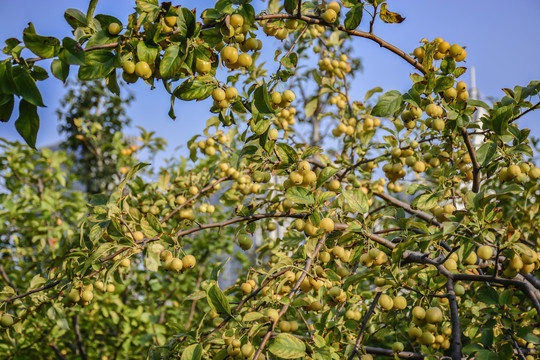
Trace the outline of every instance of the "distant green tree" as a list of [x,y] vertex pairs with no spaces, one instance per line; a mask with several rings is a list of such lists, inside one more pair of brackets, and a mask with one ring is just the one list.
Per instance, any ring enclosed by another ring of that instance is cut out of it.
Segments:
[[[61,103],[60,107],[57,111],[60,121],[59,131],[67,136],[61,147],[66,150],[72,151],[79,160],[75,162],[73,171],[76,172],[88,193],[98,193],[108,190],[114,183],[113,178],[118,172],[116,166],[118,162],[118,153],[121,149],[113,148],[121,144],[128,151],[126,140],[122,135],[122,131],[132,120],[126,115],[125,107],[134,97],[130,94],[124,98],[108,91],[103,81],[80,81],[78,82],[68,82],[68,91]],[[120,141],[112,141],[115,136],[120,137]]]

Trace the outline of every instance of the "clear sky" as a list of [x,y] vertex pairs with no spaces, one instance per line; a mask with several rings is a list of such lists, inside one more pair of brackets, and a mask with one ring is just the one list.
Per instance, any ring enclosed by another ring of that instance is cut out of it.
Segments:
[[[452,43],[458,43],[467,47],[467,66],[475,66],[477,70],[477,84],[483,96],[503,97],[502,88],[512,88],[516,85],[525,85],[532,80],[540,80],[540,20],[540,2],[536,0],[523,0],[512,2],[497,0],[455,0],[451,1],[423,0],[400,1],[389,0],[389,9],[405,16],[406,20],[400,24],[384,24],[377,21],[374,31],[377,35],[408,52],[414,49],[422,38],[432,39],[439,36]],[[128,114],[132,119],[132,129],[126,130],[130,134],[138,134],[137,126],[142,126],[167,140],[171,149],[186,142],[194,135],[201,132],[210,114],[208,110],[211,100],[187,103],[178,101],[175,108],[178,117],[175,122],[167,116],[171,97],[159,86],[151,92],[147,85],[140,81],[129,87],[137,99],[128,109]],[[10,37],[22,38],[22,31],[31,21],[39,34],[60,37],[69,36],[71,29],[63,17],[63,12],[70,7],[86,11],[88,0],[0,0],[0,42]],[[362,100],[366,91],[380,85],[385,91],[393,89],[404,91],[411,86],[409,75],[414,69],[398,57],[368,40],[359,38],[355,40],[355,50],[362,59],[364,70],[352,83],[351,98]],[[38,146],[45,146],[59,140],[55,111],[65,91],[61,82],[52,76],[39,84],[47,107],[40,109],[41,125],[37,141]],[[131,0],[101,0],[98,4],[95,14],[103,13],[113,15],[124,21],[133,8],[135,2]],[[520,126],[531,128],[533,136],[540,136],[540,111],[520,119]],[[12,140],[21,140],[14,127],[13,119],[7,124],[0,124],[0,136]],[[187,0],[179,4],[191,9],[197,8],[198,15],[211,4],[208,0]],[[276,39],[267,37],[261,31],[259,36],[270,53],[279,45]],[[263,6],[261,2],[254,1],[254,6],[258,10]],[[365,29],[367,22],[365,18],[359,29]],[[469,83],[469,73],[462,77]],[[50,66],[44,62],[41,66]]]

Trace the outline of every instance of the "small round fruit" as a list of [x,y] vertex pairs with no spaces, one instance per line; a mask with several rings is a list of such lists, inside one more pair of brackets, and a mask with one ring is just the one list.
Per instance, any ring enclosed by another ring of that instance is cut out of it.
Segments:
[[168,16],[164,18],[165,24],[170,27],[173,27],[177,25],[177,21],[178,17],[176,16]]
[[419,306],[415,306],[412,311],[412,315],[417,319],[422,320],[425,318],[426,314],[426,313],[425,309]]
[[450,87],[444,91],[444,96],[448,99],[454,99],[457,97],[458,93],[456,88],[452,87]]
[[110,23],[107,29],[110,35],[114,36],[118,35],[121,31],[122,30],[122,26],[119,24],[115,22],[111,23]]
[[0,319],[0,325],[3,327],[7,327],[11,326],[14,322],[13,318],[10,314],[6,313],[3,313]]
[[252,57],[247,53],[243,53],[239,55],[236,64],[241,67],[248,67],[252,65],[253,61],[252,62]]
[[135,231],[133,235],[134,236],[134,240],[137,241],[142,241],[144,238],[144,234],[140,231]]
[[248,283],[243,283],[241,286],[241,288],[242,292],[246,293],[250,293],[252,290],[252,286]]
[[283,100],[289,102],[291,102],[295,100],[295,93],[293,91],[289,90],[285,90],[282,95]]
[[173,258],[171,263],[170,265],[170,269],[173,271],[181,271],[184,266],[183,267],[183,262],[181,259],[177,258]]
[[404,349],[404,344],[400,342],[396,342],[392,344],[392,351],[396,353],[402,352]]
[[238,56],[238,51],[235,47],[229,46],[225,46],[221,51],[221,56],[223,60],[227,66],[235,64],[237,62],[239,55]]
[[92,291],[90,290],[86,290],[82,292],[81,296],[81,300],[86,302],[90,302],[93,299],[94,295]]
[[197,57],[196,66],[196,71],[201,74],[206,74],[210,72],[211,70],[211,62],[209,61],[198,58]]
[[393,301],[391,297],[385,294],[383,294],[379,299],[378,303],[383,309],[387,310],[391,310],[393,307]]
[[242,355],[246,358],[247,358],[251,357],[254,353],[255,350],[252,344],[251,343],[247,343],[243,345],[242,344],[241,351]]
[[484,246],[480,246],[477,250],[477,256],[484,260],[488,260],[492,258],[493,256],[493,249],[491,246],[485,245]]
[[340,5],[339,3],[335,1],[331,1],[327,6],[327,9],[331,9],[333,10],[337,13],[339,13],[340,9]]
[[337,14],[335,10],[331,9],[327,9],[322,15],[322,19],[326,22],[330,24],[332,24],[336,21],[337,17]]
[[453,44],[455,45],[450,46],[449,51],[449,55],[455,58],[455,57],[460,56],[463,50],[461,46],[457,44]]
[[432,128],[437,131],[441,131],[444,130],[445,126],[445,122],[443,119],[437,118],[438,119],[434,119],[434,120],[432,123]]
[[450,258],[446,260],[443,265],[449,271],[453,271],[457,270],[457,264],[455,260]]
[[120,266],[125,267],[129,267],[130,265],[130,259],[128,258],[123,259],[120,263]]
[[334,230],[335,225],[333,220],[329,218],[323,218],[320,223],[320,228],[327,232],[330,232]]
[[243,234],[238,237],[238,243],[241,249],[245,251],[250,250],[253,244],[253,242],[251,236]]
[[465,289],[463,285],[459,284],[455,284],[454,288],[456,296],[463,296],[465,293]]
[[268,309],[267,311],[267,315],[269,319],[270,319],[274,322],[278,321],[279,317],[279,312],[275,309]]
[[234,87],[229,87],[225,90],[226,98],[226,99],[230,100],[234,100],[238,95],[238,90]]
[[414,57],[416,57],[418,59],[423,59],[425,55],[425,49],[422,47],[417,47],[413,52]]
[[115,285],[113,284],[107,284],[106,289],[107,292],[112,293],[115,291]]
[[424,345],[430,345],[434,343],[435,339],[435,337],[429,332],[423,332],[419,339],[419,342]]
[[242,27],[244,23],[244,18],[239,14],[233,14],[230,18],[230,23],[233,27],[238,28]]
[[397,310],[402,310],[406,308],[407,306],[407,302],[406,298],[400,295],[401,296],[396,296],[393,300],[393,308]]
[[212,94],[212,98],[213,100],[218,102],[226,99],[226,94],[224,90],[220,88],[217,88],[213,90]]
[[135,63],[133,61],[129,61],[129,60],[122,63],[122,67],[125,73],[130,74],[134,74],[136,67]]
[[136,75],[144,79],[148,79],[152,76],[152,72],[149,65],[144,61],[139,61],[135,66],[135,71]]
[[279,133],[277,129],[273,128],[269,130],[268,135],[269,139],[275,141],[279,137]]
[[441,309],[437,307],[431,307],[426,311],[425,316],[425,320],[429,323],[436,324],[434,323],[439,323],[443,320],[443,315]]
[[182,260],[182,262],[185,268],[187,269],[192,268],[195,266],[196,262],[196,260],[194,256],[192,255],[186,255]]
[[440,106],[432,103],[427,105],[425,111],[428,116],[436,118],[437,117],[439,117],[442,112],[442,110]]

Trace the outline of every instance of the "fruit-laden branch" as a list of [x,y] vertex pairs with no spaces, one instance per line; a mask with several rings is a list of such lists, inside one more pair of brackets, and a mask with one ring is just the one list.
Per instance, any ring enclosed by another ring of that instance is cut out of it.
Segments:
[[358,352],[358,349],[362,341],[364,335],[365,329],[369,320],[369,319],[374,311],[377,304],[382,293],[382,292],[379,291],[375,296],[371,304],[362,321],[358,336],[354,347],[351,353],[348,358],[348,360],[352,360]]
[[443,225],[437,221],[435,217],[431,215],[420,210],[414,209],[408,204],[386,193],[380,192],[382,193],[373,193],[378,197],[393,205],[397,206],[409,213],[416,216],[421,219],[436,226],[440,227]]
[[49,289],[56,286],[57,285],[62,281],[60,280],[56,280],[49,284],[36,289],[31,290],[25,293],[15,296],[1,300],[0,299],[0,303],[10,302],[11,301],[25,297],[35,293]]
[[[421,64],[404,51],[373,34],[363,31],[346,29],[343,25],[334,26],[327,23],[318,17],[312,17],[300,14],[292,15],[285,13],[280,13],[276,14],[271,14],[256,16],[254,20],[267,20],[290,19],[296,19],[301,20],[309,24],[315,24],[337,29],[350,35],[365,38],[373,41],[381,47],[387,49],[402,58],[418,70],[424,74],[426,72],[422,64]],[[124,43],[126,40],[116,42],[102,45],[97,45],[81,49],[85,52],[95,50],[116,48],[118,46]],[[34,58],[26,59],[26,62],[35,62],[45,59],[40,57],[38,58]],[[168,33],[169,36],[177,34],[182,31],[179,29]],[[204,29],[214,27],[215,24],[201,26]]]
[[[298,291],[307,274],[310,272],[311,264],[312,266],[313,259],[317,257],[320,250],[324,244],[326,239],[326,235],[321,237],[317,243],[315,248],[311,256],[307,259],[302,273],[299,277],[296,283],[290,292],[288,297],[291,301],[295,295]],[[261,354],[263,350],[275,329],[281,317],[285,314],[289,307],[292,302],[284,304],[278,314],[277,319],[273,319],[272,325],[263,338],[260,345],[253,358],[253,360],[257,360]]]
[[480,185],[480,166],[477,159],[475,150],[468,133],[465,127],[461,127],[460,131],[465,143],[468,152],[472,162],[473,168],[473,181],[472,190],[474,193],[478,193]]
[[217,185],[222,182],[230,178],[230,176],[225,176],[221,178],[216,180],[215,182],[211,183],[205,187],[204,187],[198,192],[190,198],[188,199],[183,203],[178,206],[160,221],[161,224],[165,223],[168,220],[175,214],[185,206],[190,203],[196,199],[202,194],[212,189]]
[[257,16],[256,15],[255,20],[292,19],[298,19],[310,24],[315,24],[337,29],[350,35],[365,38],[374,41],[382,47],[389,50],[402,58],[418,70],[425,74],[425,69],[421,64],[404,51],[373,34],[363,31],[346,29],[343,25],[334,26],[327,23],[318,17],[312,17],[304,15],[292,15],[285,13],[280,13],[278,14],[272,14]]
[[447,277],[447,297],[449,301],[451,317],[452,334],[451,349],[452,360],[461,360],[462,353],[461,330],[458,305],[454,287],[454,282],[453,277]]

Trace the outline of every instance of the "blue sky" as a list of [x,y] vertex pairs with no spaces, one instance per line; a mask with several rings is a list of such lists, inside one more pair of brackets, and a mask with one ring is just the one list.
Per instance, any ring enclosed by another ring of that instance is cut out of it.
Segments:
[[[430,39],[440,36],[451,43],[458,43],[467,47],[468,59],[466,66],[476,66],[478,87],[484,96],[503,97],[502,88],[525,85],[532,80],[540,80],[540,44],[538,40],[540,33],[540,2],[536,0],[523,0],[512,2],[497,0],[460,0],[448,1],[424,0],[405,1],[389,0],[389,9],[405,16],[406,20],[401,24],[384,24],[379,21],[375,25],[374,33],[408,52],[412,51],[423,37]],[[210,100],[199,102],[178,102],[175,108],[178,116],[175,122],[166,115],[169,109],[169,95],[159,86],[153,91],[140,81],[129,87],[137,99],[128,109],[128,114],[133,120],[131,128],[126,133],[137,134],[136,126],[142,126],[167,140],[171,149],[186,142],[194,135],[201,132],[209,116]],[[60,37],[69,36],[71,29],[63,17],[63,12],[70,7],[85,11],[89,0],[26,0],[22,1],[0,0],[0,42],[10,37],[22,38],[22,31],[31,21],[39,34]],[[350,94],[353,99],[363,100],[365,91],[380,85],[386,91],[393,89],[404,91],[412,85],[409,76],[413,68],[398,57],[368,40],[359,38],[354,40],[355,51],[362,59],[364,70],[353,82]],[[38,146],[45,146],[59,140],[55,111],[65,91],[61,82],[52,77],[39,85],[48,108],[40,109],[41,125],[37,142]],[[134,7],[134,0],[100,0],[95,13],[109,14],[124,20]],[[540,112],[535,112],[521,119],[520,126],[531,128],[533,136],[540,136]],[[13,127],[13,118],[9,124],[0,124],[0,136],[12,140],[22,140]],[[191,9],[197,8],[199,14],[210,5],[209,1],[188,0],[180,4]],[[266,49],[272,53],[278,45],[278,40],[266,37],[261,31],[260,36]],[[366,29],[367,16],[359,29]],[[262,3],[254,2],[255,8],[262,8]],[[462,77],[469,83],[469,73]]]

